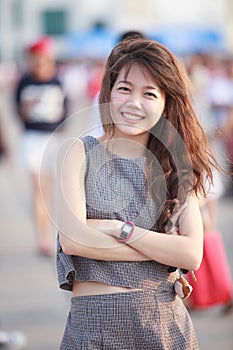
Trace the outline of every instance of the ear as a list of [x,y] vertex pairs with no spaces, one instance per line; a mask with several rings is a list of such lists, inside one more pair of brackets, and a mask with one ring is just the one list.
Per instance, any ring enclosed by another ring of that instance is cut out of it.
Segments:
[[162,117],[167,118],[167,112],[165,108],[162,114]]

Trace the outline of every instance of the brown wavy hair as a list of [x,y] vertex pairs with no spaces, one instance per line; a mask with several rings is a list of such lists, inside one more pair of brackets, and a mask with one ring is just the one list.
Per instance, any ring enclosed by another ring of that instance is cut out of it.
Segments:
[[[106,67],[99,98],[101,118],[105,132],[110,138],[114,133],[114,124],[111,118],[109,106],[111,91],[121,69],[126,66],[126,77],[133,64],[137,63],[148,71],[158,86],[165,94],[165,107],[163,116],[151,131],[147,147],[151,155],[148,159],[147,169],[149,189],[151,194],[156,201],[157,207],[161,208],[156,225],[157,229],[163,232],[172,213],[178,209],[180,205],[184,203],[189,194],[194,193],[205,197],[207,193],[206,182],[213,183],[212,169],[221,170],[212,153],[205,133],[196,115],[192,104],[191,85],[187,74],[181,62],[169,49],[155,41],[141,38],[125,40],[117,44],[113,49],[106,63]],[[165,178],[166,190],[165,201],[162,202],[161,185]],[[158,171],[158,161],[162,170]]]

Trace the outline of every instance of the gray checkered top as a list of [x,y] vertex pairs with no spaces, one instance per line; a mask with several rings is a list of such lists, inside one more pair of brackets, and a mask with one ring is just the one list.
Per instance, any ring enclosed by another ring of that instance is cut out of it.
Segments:
[[[87,136],[82,139],[85,145],[87,170],[85,181],[87,218],[100,219],[117,219],[123,221],[132,220],[136,225],[153,231],[157,228],[155,224],[157,211],[153,200],[148,194],[147,182],[145,172],[146,158],[140,158],[128,159],[112,154],[95,139],[91,136]],[[59,284],[62,289],[72,290],[72,284],[74,279],[81,281],[96,281],[118,286],[137,288],[155,289],[157,287],[170,289],[173,284],[176,277],[176,273],[168,274],[168,266],[159,263],[155,261],[136,262],[106,261],[97,260],[86,258],[79,256],[68,256],[63,252],[58,239],[57,252],[57,267]]]

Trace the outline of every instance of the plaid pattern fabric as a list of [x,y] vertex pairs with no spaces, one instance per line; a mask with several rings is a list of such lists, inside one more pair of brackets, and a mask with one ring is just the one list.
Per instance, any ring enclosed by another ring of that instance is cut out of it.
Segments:
[[[94,138],[90,136],[83,137],[86,153],[86,164],[87,170],[85,186],[87,207],[87,217],[99,219],[103,218],[108,219],[117,219],[123,221],[133,221],[136,225],[149,229],[155,230],[156,210],[154,202],[148,195],[148,191],[145,173],[146,158],[127,159],[111,154]],[[168,275],[167,266],[159,264],[155,261],[137,262],[118,262],[94,260],[76,256],[68,256],[64,254],[58,240],[57,255],[57,267],[59,284],[62,289],[68,290],[72,290],[72,280],[75,278],[80,281],[97,281],[114,285],[136,288],[149,288],[154,289],[156,285],[162,281],[174,282],[176,275]]]
[[[59,284],[61,288],[71,291],[74,278],[80,281],[96,281],[118,286],[144,289],[143,291],[72,298],[71,308],[60,350],[92,349],[121,350],[151,350],[169,349],[178,350],[194,350],[198,349],[195,333],[187,311],[182,302],[174,293],[174,283],[178,272],[168,273],[168,266],[152,261],[138,262],[104,261],[75,256],[64,255],[58,239],[57,256],[57,268]],[[122,221],[132,220],[136,225],[155,231],[156,211],[155,204],[148,195],[147,180],[144,172],[146,163],[146,158],[132,159],[126,159],[110,154],[94,137],[88,136],[82,139],[85,145],[87,172],[85,182],[87,209],[87,217],[99,219],[118,219]]]
[[90,296],[73,297],[71,303],[71,308],[68,318],[63,338],[61,343],[60,350],[169,350],[197,350],[198,346],[195,333],[188,314],[182,302],[178,297],[174,298],[172,302],[167,302],[165,298],[157,299],[156,293],[149,291],[135,291],[127,293],[120,293]]

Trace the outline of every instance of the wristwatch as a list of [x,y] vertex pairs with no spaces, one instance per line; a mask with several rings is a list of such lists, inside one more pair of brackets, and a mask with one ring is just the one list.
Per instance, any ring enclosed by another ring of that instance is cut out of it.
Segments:
[[133,222],[129,221],[128,221],[124,223],[121,229],[120,237],[118,238],[117,239],[118,242],[123,243],[129,240],[132,236],[134,232],[134,227],[135,227]]

